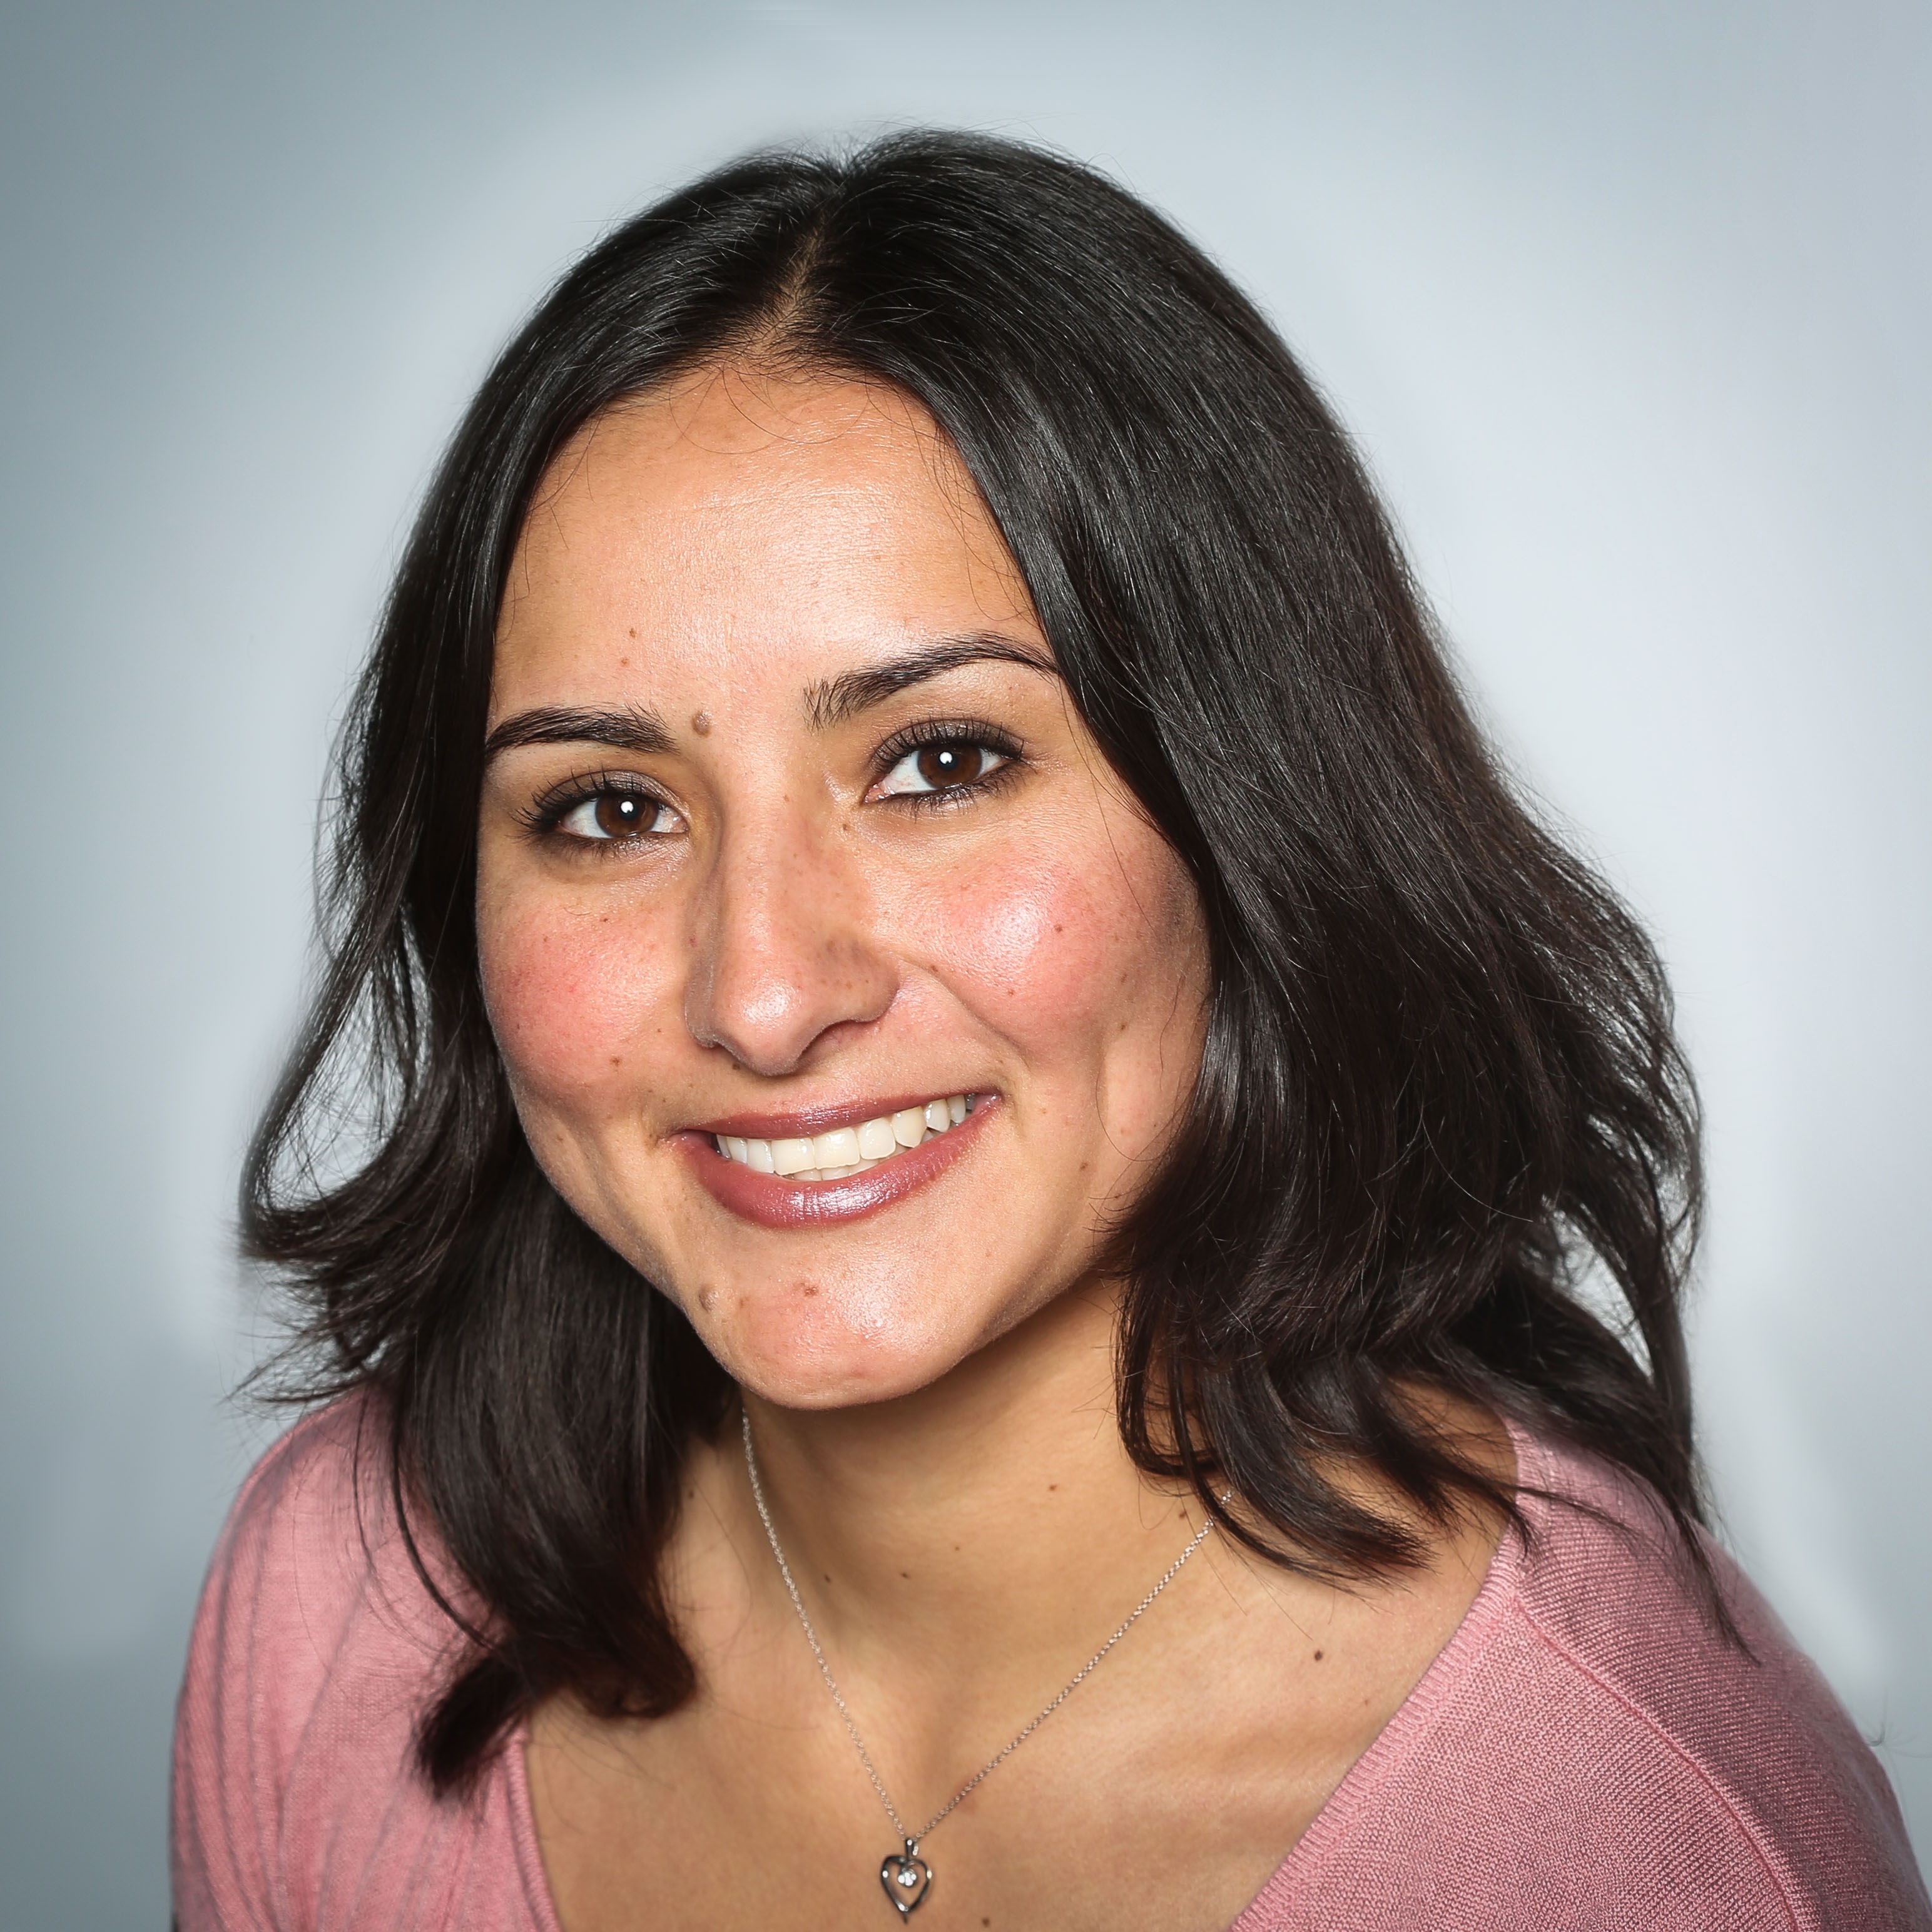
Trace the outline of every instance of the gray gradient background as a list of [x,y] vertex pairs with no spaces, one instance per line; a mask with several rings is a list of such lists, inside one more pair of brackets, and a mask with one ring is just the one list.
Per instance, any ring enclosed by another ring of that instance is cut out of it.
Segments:
[[1264,300],[1359,431],[1508,754],[1660,934],[1708,1104],[1714,1209],[1695,1324],[1707,1449],[1730,1537],[1882,1751],[1923,1847],[1932,1845],[1932,1405],[1927,1402],[1928,762],[1932,16],[1923,3],[1357,0],[1355,4],[596,4],[101,5],[14,4],[0,24],[4,573],[4,1276],[0,1316],[0,1919],[15,1929],[162,1924],[166,1744],[181,1650],[208,1545],[265,1426],[223,1400],[264,1334],[229,1246],[237,1156],[296,1011],[308,916],[310,826],[331,730],[425,468],[494,347],[572,254],[652,192],[753,141],[930,118],[1038,136],[1099,160],[1180,219]]

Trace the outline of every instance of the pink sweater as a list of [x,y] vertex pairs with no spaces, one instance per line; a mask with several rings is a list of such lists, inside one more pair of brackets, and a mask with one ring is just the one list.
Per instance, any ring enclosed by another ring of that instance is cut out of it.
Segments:
[[[1525,1497],[1530,1541],[1508,1537],[1459,1631],[1233,1930],[1240,1932],[1507,1932],[1507,1928],[1844,1928],[1844,1932],[1928,1932],[1932,1914],[1885,1775],[1824,1684],[1745,1581],[1727,1569],[1732,1600],[1759,1661],[1743,1658],[1709,1631],[1676,1581],[1653,1514],[1627,1483],[1574,1453],[1518,1435],[1522,1481],[1609,1514],[1633,1534],[1558,1502]],[[364,1438],[357,1517],[357,1404],[346,1402],[309,1418],[265,1456],[241,1493],[217,1552],[194,1631],[178,1721],[173,1804],[173,1868],[181,1932],[286,1928],[286,1932],[560,1932],[535,1838],[520,1737],[497,1758],[468,1804],[436,1802],[410,1767],[411,1727],[450,1639],[409,1567],[386,1509],[378,1439]]]

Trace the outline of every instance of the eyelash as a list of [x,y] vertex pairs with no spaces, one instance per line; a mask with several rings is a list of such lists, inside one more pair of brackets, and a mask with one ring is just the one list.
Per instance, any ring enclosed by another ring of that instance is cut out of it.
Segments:
[[610,859],[632,850],[638,840],[628,838],[593,838],[562,833],[562,823],[578,806],[606,796],[635,797],[674,812],[678,808],[668,799],[632,773],[602,770],[572,776],[549,789],[518,815],[527,830],[536,837],[567,842],[575,848],[590,848],[598,859]]
[[986,776],[931,792],[897,794],[878,802],[916,811],[955,809],[973,798],[988,795],[1018,776],[1026,764],[1022,746],[1009,733],[981,719],[924,719],[901,730],[880,746],[874,759],[874,776],[867,790],[878,784],[908,754],[929,747],[946,745],[969,746],[995,753],[1004,762]]
[[[896,794],[877,802],[920,812],[955,808],[973,797],[988,795],[1018,776],[1025,764],[1022,747],[1010,734],[983,721],[966,719],[922,720],[895,734],[875,752],[868,792],[908,754],[938,745],[963,745],[993,752],[1003,762],[986,776],[930,792]],[[574,776],[548,790],[518,815],[526,828],[538,838],[562,838],[562,824],[578,806],[604,796],[632,796],[675,812],[672,802],[630,773],[601,770]],[[632,849],[638,840],[628,838],[598,839],[570,836],[573,845],[594,848],[598,858],[612,858]]]

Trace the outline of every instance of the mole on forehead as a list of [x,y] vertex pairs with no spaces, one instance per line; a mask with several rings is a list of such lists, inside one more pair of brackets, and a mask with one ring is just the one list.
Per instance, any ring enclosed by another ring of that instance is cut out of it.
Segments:
[[712,721],[708,711],[700,710],[692,714],[690,722],[692,731],[699,736],[708,736],[712,729]]

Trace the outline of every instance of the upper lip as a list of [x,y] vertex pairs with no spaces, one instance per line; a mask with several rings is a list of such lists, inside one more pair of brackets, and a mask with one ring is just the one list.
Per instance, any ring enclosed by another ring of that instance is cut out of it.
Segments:
[[812,1137],[886,1116],[958,1094],[980,1094],[986,1090],[958,1087],[919,1091],[848,1102],[829,1102],[784,1113],[746,1112],[693,1125],[688,1131],[722,1136],[770,1140]]

